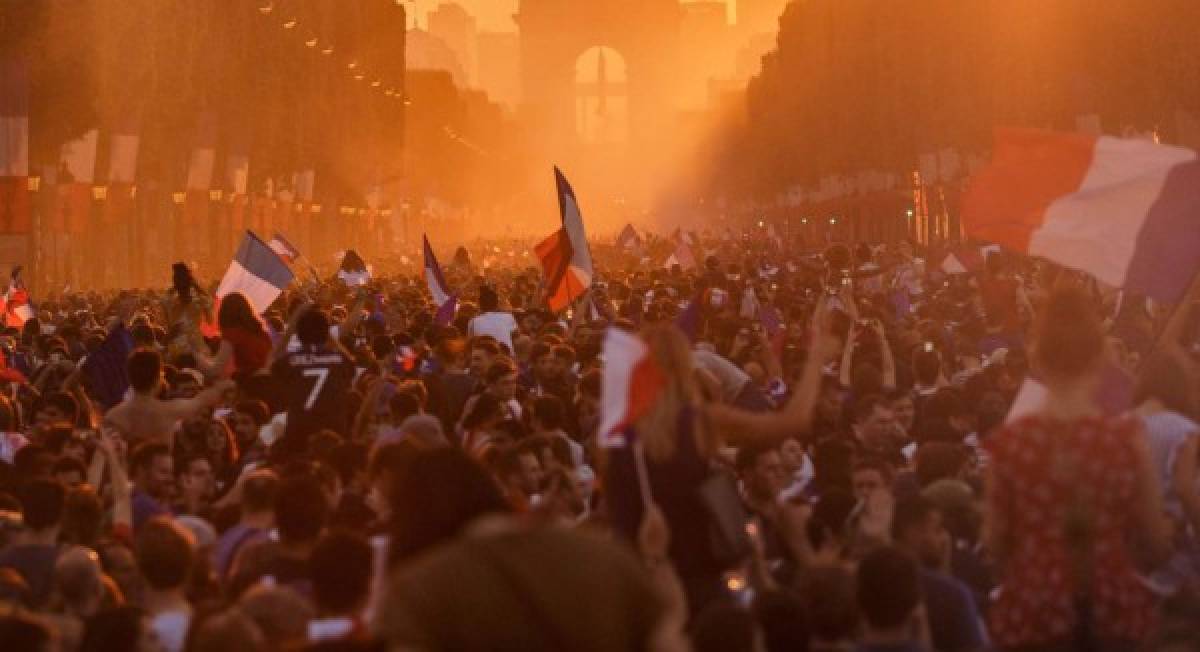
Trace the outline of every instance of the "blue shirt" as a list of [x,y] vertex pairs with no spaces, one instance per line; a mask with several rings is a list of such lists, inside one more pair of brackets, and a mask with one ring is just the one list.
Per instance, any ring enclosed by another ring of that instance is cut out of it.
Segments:
[[168,507],[164,505],[140,489],[135,488],[131,496],[131,503],[133,518],[133,527],[136,532],[148,520],[156,516],[163,515],[170,515],[171,512]]

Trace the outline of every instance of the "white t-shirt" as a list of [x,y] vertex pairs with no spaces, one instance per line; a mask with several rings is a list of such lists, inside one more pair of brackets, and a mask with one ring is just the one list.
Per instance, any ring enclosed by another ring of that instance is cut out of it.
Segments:
[[513,352],[512,333],[518,329],[518,324],[510,312],[487,312],[474,317],[469,323],[467,337],[482,336],[490,336],[494,338],[500,343],[507,347],[509,352]]
[[154,638],[164,652],[181,652],[183,648],[192,615],[190,609],[186,611],[166,611],[153,616],[150,621],[150,626]]

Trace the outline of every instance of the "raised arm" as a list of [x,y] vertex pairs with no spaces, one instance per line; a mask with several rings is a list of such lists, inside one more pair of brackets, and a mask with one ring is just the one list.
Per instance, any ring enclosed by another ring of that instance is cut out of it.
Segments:
[[309,310],[315,305],[310,299],[296,308],[290,317],[286,325],[282,338],[276,343],[273,346],[269,360],[273,362],[284,356],[287,352],[288,344],[294,336],[296,332],[299,319]]
[[734,443],[747,443],[763,439],[776,440],[810,430],[814,410],[820,390],[821,373],[831,345],[827,332],[827,315],[823,299],[814,311],[812,337],[799,384],[794,395],[780,412],[753,413],[720,404],[713,404],[707,407],[709,416],[722,434]]
[[344,336],[353,333],[362,319],[367,299],[367,294],[364,288],[360,288],[356,294],[355,302],[352,307],[348,312],[347,317],[339,333]]
[[197,364],[200,369],[207,377],[212,378],[226,376],[225,372],[233,355],[233,348],[229,341],[222,339],[218,348],[216,355],[211,356],[206,353],[198,350],[195,355]]
[[844,388],[848,388],[851,384],[852,377],[853,355],[858,335],[858,331],[857,322],[850,327],[846,337],[842,353],[841,362],[839,368],[839,384]]
[[194,415],[202,410],[216,405],[227,391],[236,387],[234,381],[227,379],[220,379],[212,386],[202,391],[194,397],[189,399],[178,399],[162,402],[170,417],[176,419],[182,419]]
[[118,453],[119,448],[116,440],[121,436],[116,431],[106,427],[102,427],[97,441],[98,457],[102,457],[108,470],[114,499],[112,524],[114,529],[121,525],[131,531],[133,522],[132,513],[130,482],[123,461]]
[[378,370],[379,376],[372,384],[367,394],[364,398],[356,415],[353,427],[351,441],[363,441],[378,404],[379,399],[387,382],[388,372],[386,368],[386,363],[380,363]]
[[881,361],[883,381],[883,386],[886,391],[893,391],[897,388],[896,367],[892,350],[881,321],[875,318],[872,322],[872,327],[879,339],[881,351]]

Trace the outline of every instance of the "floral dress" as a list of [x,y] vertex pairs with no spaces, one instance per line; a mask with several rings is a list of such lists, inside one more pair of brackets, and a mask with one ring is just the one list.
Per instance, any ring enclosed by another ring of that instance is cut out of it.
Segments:
[[1078,629],[1081,598],[1090,606],[1091,635],[1104,640],[1142,641],[1153,626],[1154,598],[1136,576],[1126,537],[1138,529],[1134,508],[1138,485],[1135,441],[1143,435],[1140,422],[1132,417],[1091,417],[1061,422],[1033,414],[1003,428],[986,440],[994,475],[988,501],[992,513],[1006,523],[1010,549],[1000,590],[990,615],[994,642],[1001,646],[1036,645],[1070,640]]

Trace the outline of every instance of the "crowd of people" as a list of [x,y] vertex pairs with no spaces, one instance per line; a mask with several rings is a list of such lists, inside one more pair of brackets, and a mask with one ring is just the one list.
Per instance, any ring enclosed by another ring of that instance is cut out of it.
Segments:
[[[303,275],[265,310],[235,293],[216,300],[179,264],[167,290],[45,297],[35,317],[4,332],[0,436],[0,649],[11,650],[226,652],[233,650],[645,650],[750,651],[1200,650],[1200,527],[1194,292],[1178,307],[1156,305],[1045,262],[993,251],[979,269],[946,273],[936,250],[907,243],[832,245],[810,250],[755,234],[735,238],[705,232],[684,245],[659,238],[643,252],[596,246],[591,288],[561,314],[545,308],[543,275],[517,254],[474,265],[491,246],[455,255],[445,274],[460,303],[456,316],[442,324],[420,271],[379,275],[358,287]],[[637,335],[648,347],[664,388],[619,437],[597,432],[606,408],[605,341],[610,330]],[[698,266],[663,268],[661,254],[690,245]]]

